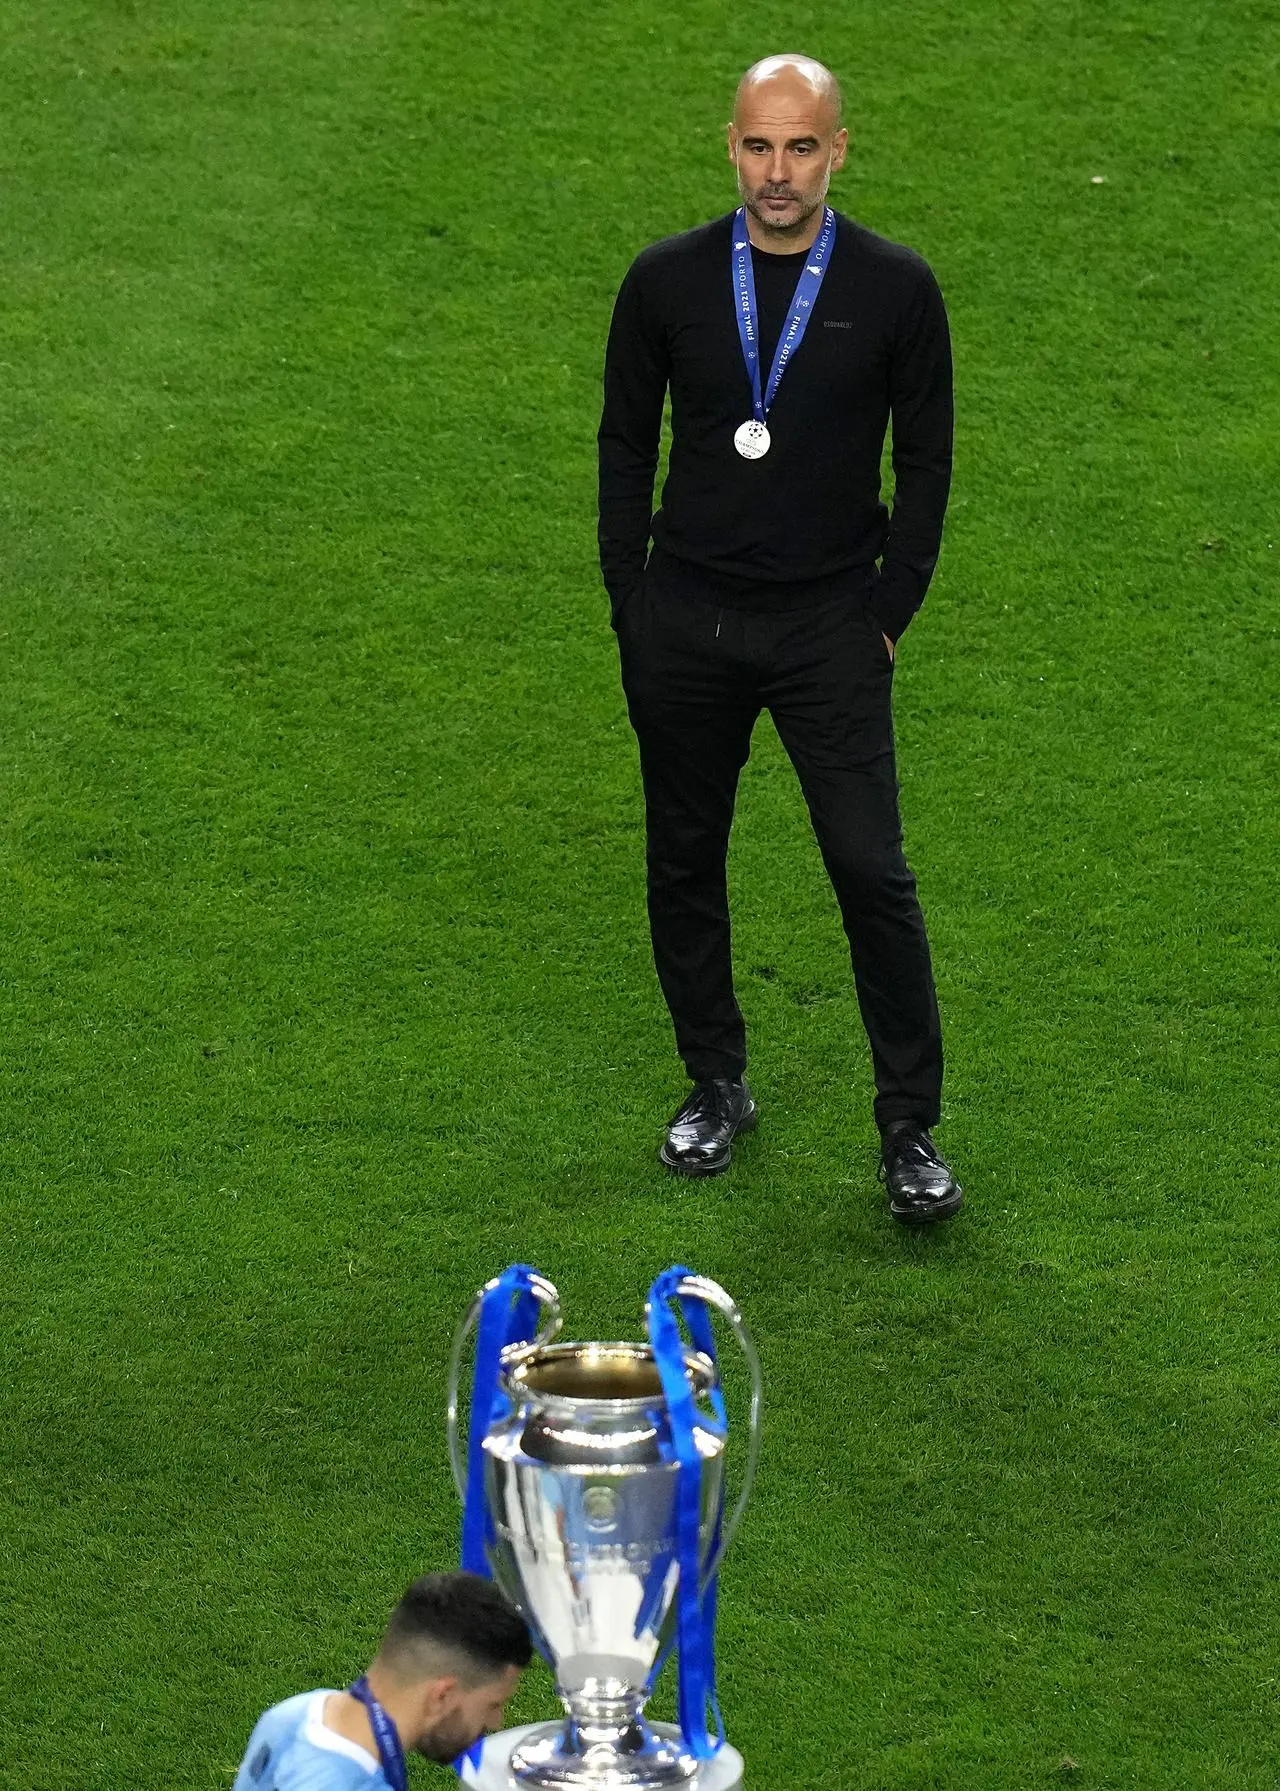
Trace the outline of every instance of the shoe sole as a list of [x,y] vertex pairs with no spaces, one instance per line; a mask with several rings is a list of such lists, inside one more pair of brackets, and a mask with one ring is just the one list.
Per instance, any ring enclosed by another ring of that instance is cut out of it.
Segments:
[[908,1226],[924,1226],[945,1221],[954,1217],[963,1207],[963,1189],[957,1185],[954,1195],[925,1211],[912,1207],[900,1208],[889,1202],[889,1213],[897,1223]]
[[[667,1156],[665,1143],[659,1148],[658,1157],[663,1166],[673,1173],[691,1179],[706,1178],[724,1173],[732,1164],[732,1138],[725,1149],[724,1157],[700,1162],[688,1162],[674,1161]],[[752,1106],[740,1121],[734,1131],[733,1138],[754,1131],[758,1124],[758,1108],[753,1100]]]

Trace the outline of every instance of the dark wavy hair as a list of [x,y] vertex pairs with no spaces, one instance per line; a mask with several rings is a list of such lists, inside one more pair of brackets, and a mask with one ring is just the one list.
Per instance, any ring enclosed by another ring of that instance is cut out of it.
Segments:
[[378,1656],[388,1670],[402,1678],[429,1675],[435,1662],[443,1664],[472,1686],[499,1677],[506,1667],[526,1667],[532,1655],[532,1642],[526,1621],[492,1582],[472,1573],[457,1571],[424,1575],[409,1586],[390,1615]]

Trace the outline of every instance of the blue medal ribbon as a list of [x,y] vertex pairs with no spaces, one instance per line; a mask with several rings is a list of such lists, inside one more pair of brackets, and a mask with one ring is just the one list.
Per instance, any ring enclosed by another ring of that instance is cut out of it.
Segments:
[[[680,1283],[691,1275],[689,1269],[676,1265],[656,1277],[648,1296],[648,1322],[650,1339],[668,1407],[671,1451],[676,1463],[676,1536],[679,1573],[677,1590],[678,1710],[684,1741],[698,1760],[712,1757],[723,1743],[723,1728],[717,1700],[714,1649],[716,1614],[716,1577],[703,1590],[701,1537],[703,1468],[694,1433],[701,1420],[686,1367],[686,1348],[671,1303],[677,1301],[694,1346],[716,1363],[714,1334],[705,1304],[680,1295]],[[718,1385],[710,1393],[716,1419],[723,1427],[726,1408]],[[713,1558],[720,1548],[723,1497],[710,1543]]]
[[794,292],[790,312],[779,338],[767,383],[762,394],[757,303],[751,250],[745,206],[736,213],[731,234],[734,295],[741,346],[752,390],[753,415],[756,422],[764,424],[785,369],[803,340],[829,261],[836,230],[836,213],[827,205],[819,235],[811,247]]
[[367,1677],[363,1676],[348,1688],[350,1695],[358,1700],[366,1709],[377,1748],[383,1774],[392,1791],[407,1791],[408,1784],[407,1771],[403,1747],[395,1724],[369,1687]]

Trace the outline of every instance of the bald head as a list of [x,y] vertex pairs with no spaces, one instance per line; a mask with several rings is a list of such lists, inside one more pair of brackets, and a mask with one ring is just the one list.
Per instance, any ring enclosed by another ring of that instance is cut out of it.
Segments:
[[812,58],[797,54],[778,54],[759,60],[747,70],[739,83],[735,97],[734,119],[737,124],[745,103],[749,109],[766,96],[759,90],[771,87],[779,98],[792,97],[817,103],[830,133],[839,128],[842,112],[842,94],[837,79],[826,66]]
[[844,164],[848,134],[840,124],[841,94],[837,80],[823,64],[802,55],[775,55],[757,62],[744,75],[736,92],[733,121],[728,128],[729,155],[735,166],[751,239],[757,247],[781,253],[804,249],[816,238],[831,174]]

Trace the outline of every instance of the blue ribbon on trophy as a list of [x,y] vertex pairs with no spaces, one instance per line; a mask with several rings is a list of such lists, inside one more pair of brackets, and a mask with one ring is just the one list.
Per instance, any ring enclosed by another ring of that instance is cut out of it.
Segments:
[[[501,1385],[502,1352],[513,1345],[530,1342],[536,1334],[541,1309],[535,1288],[546,1283],[535,1268],[518,1262],[487,1284],[479,1295],[460,1564],[466,1570],[491,1579],[489,1547],[493,1539],[493,1520],[485,1497],[483,1441],[492,1423],[509,1413],[510,1405]],[[481,1737],[455,1763],[460,1770],[463,1759],[479,1765],[485,1739]]]
[[468,1469],[462,1533],[461,1564],[464,1569],[491,1578],[488,1550],[494,1528],[485,1498],[483,1441],[494,1419],[504,1416],[510,1407],[500,1383],[501,1353],[513,1344],[529,1342],[535,1335],[541,1308],[533,1287],[544,1280],[532,1266],[516,1263],[487,1285],[480,1296],[468,1452]]
[[[677,1302],[695,1348],[717,1363],[715,1342],[707,1306],[681,1293],[692,1272],[677,1264],[654,1280],[646,1304],[647,1329],[669,1409],[671,1434],[663,1449],[674,1456],[677,1472],[677,1656],[679,1721],[686,1743],[696,1759],[710,1758],[723,1743],[723,1727],[717,1699],[714,1651],[717,1575],[714,1566],[703,1586],[700,1536],[702,1472],[694,1431],[698,1416],[685,1364],[686,1350],[671,1304]],[[710,1559],[716,1563],[720,1552],[723,1506],[722,1487],[714,1527]],[[723,1396],[717,1383],[709,1395],[722,1433],[727,1427]],[[715,1725],[714,1738],[707,1727],[708,1706]],[[654,1677],[661,1668],[665,1655],[655,1666]]]

